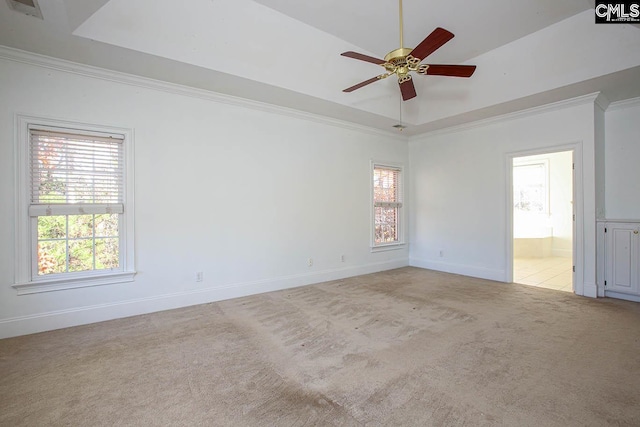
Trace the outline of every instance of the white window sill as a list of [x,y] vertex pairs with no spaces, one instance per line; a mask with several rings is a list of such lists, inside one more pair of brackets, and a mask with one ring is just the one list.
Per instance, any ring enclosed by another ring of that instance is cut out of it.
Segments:
[[371,247],[371,251],[372,253],[379,252],[397,250],[403,249],[405,247],[405,243],[389,243],[391,244],[387,244],[375,246]]
[[12,287],[17,290],[17,295],[24,295],[63,290],[104,285],[132,282],[136,273],[135,271],[125,272],[105,273],[90,275],[84,275],[72,277],[65,277],[54,279],[46,279],[14,284]]

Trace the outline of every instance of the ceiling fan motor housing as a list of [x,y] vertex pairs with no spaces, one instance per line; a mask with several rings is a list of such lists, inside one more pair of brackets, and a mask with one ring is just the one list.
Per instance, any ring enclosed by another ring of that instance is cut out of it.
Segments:
[[427,65],[420,65],[420,59],[411,56],[412,48],[405,48],[403,47],[390,52],[384,57],[385,62],[383,65],[388,72],[397,74],[400,77],[406,76],[411,71],[416,71],[420,73],[426,73]]

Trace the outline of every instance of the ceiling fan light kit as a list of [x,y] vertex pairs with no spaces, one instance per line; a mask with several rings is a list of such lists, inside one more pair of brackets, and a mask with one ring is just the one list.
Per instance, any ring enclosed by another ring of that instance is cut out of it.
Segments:
[[477,67],[473,65],[458,65],[420,64],[423,60],[454,37],[452,33],[442,28],[438,27],[417,46],[414,49],[403,47],[403,23],[402,0],[399,0],[400,43],[401,47],[390,52],[382,59],[377,58],[351,51],[345,52],[340,55],[385,67],[386,73],[380,75],[352,86],[343,90],[343,92],[350,92],[395,74],[397,79],[404,102],[417,96],[411,73],[416,73],[422,75],[433,75],[457,77],[470,77]]

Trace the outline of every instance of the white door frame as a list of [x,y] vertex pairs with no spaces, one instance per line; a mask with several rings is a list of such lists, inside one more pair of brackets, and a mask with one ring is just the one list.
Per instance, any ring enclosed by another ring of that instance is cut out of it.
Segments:
[[569,151],[572,151],[574,168],[573,175],[573,210],[575,217],[573,225],[573,264],[574,268],[573,279],[573,292],[579,295],[584,295],[584,230],[584,212],[582,166],[582,141],[563,145],[544,147],[521,151],[506,153],[506,222],[505,227],[506,242],[505,282],[513,283],[513,257],[514,253],[513,242],[513,158]]

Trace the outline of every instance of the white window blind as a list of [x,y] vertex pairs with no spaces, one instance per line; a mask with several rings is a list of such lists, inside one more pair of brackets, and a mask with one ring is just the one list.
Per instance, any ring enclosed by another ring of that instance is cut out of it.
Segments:
[[84,135],[72,134],[59,130],[30,128],[30,199],[29,216],[81,214],[121,213],[124,209],[123,200],[124,160],[123,146],[124,137],[116,135],[108,135],[88,134]]
[[401,207],[402,203],[400,199],[400,184],[401,186],[400,177],[401,170],[399,169],[376,165],[374,168],[374,204],[378,207]]

